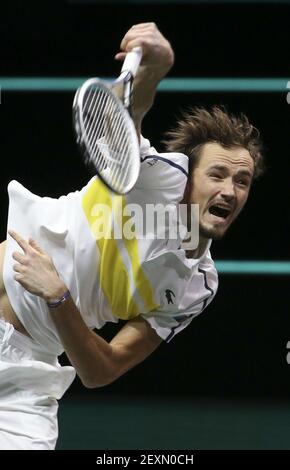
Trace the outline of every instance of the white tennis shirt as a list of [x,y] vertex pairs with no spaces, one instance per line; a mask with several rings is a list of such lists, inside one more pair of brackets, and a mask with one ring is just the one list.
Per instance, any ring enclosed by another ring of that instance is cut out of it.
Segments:
[[[154,328],[159,336],[167,341],[187,326],[212,300],[216,292],[218,283],[217,273],[209,251],[210,241],[199,259],[187,259],[181,245],[181,239],[151,238],[121,237],[117,229],[131,223],[127,210],[133,204],[145,212],[149,204],[178,204],[182,199],[187,179],[188,161],[186,155],[175,153],[157,153],[148,140],[141,138],[141,172],[134,189],[127,196],[118,196],[109,191],[97,177],[92,178],[85,187],[60,198],[40,197],[32,193],[14,180],[8,184],[9,201],[8,228],[13,229],[26,239],[32,237],[52,258],[59,274],[70,290],[72,298],[89,328],[100,328],[107,322],[116,322],[120,319],[130,319],[140,315]],[[58,355],[64,351],[45,301],[25,290],[14,278],[12,252],[20,250],[15,241],[8,235],[3,274],[6,290],[13,309],[30,335],[45,350]],[[105,227],[107,238],[97,235]],[[104,212],[104,207],[110,211]]]

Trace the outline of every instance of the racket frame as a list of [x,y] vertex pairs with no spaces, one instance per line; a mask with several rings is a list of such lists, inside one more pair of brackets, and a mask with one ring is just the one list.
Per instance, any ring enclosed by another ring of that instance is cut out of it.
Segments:
[[[136,159],[134,171],[134,176],[126,186],[120,191],[113,187],[101,171],[95,165],[88,149],[87,138],[87,134],[83,118],[82,107],[86,91],[95,84],[97,86],[107,91],[115,101],[116,105],[126,121],[132,140],[132,146],[135,147],[137,155],[139,155],[139,141],[133,120],[131,114],[131,104],[133,80],[137,72],[142,56],[142,51],[141,47],[135,47],[131,52],[127,53],[126,57],[124,61],[120,75],[117,79],[111,82],[103,80],[97,77],[91,78],[85,81],[78,89],[75,95],[73,103],[73,121],[76,138],[77,143],[84,159],[86,164],[93,166],[98,175],[105,184],[114,192],[118,194],[128,194],[133,188],[139,175],[140,169],[140,156]],[[123,85],[123,102],[113,91],[114,87],[119,85]]]

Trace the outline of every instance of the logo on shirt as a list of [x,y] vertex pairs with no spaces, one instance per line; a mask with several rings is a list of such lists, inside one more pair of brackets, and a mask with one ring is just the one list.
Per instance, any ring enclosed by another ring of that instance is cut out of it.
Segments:
[[168,304],[174,304],[174,302],[172,296],[175,298],[175,295],[173,291],[169,289],[166,289],[165,292],[165,294]]
[[151,160],[147,160],[146,163],[151,166],[153,166],[159,161],[156,159],[149,159]]

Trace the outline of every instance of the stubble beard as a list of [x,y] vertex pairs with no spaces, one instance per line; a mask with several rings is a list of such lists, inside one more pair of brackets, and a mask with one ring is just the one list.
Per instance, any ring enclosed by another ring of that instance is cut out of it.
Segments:
[[210,239],[214,240],[218,240],[222,239],[227,230],[228,229],[221,231],[213,227],[207,227],[202,224],[200,224],[199,227],[199,234],[200,238]]

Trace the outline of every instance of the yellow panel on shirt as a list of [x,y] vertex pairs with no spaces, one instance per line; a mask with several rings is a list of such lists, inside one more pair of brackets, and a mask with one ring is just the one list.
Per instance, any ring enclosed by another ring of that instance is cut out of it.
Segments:
[[[88,189],[83,198],[82,205],[93,235],[94,235],[100,254],[100,262],[98,267],[100,284],[115,317],[127,320],[136,317],[141,313],[140,308],[134,298],[137,291],[145,307],[146,312],[152,311],[158,307],[154,300],[153,290],[149,280],[142,269],[138,249],[138,243],[136,238],[119,240],[119,243],[123,243],[129,257],[130,262],[130,266],[126,267],[120,252],[120,247],[114,236],[112,225],[113,212],[122,211],[122,226],[126,223],[126,218],[123,214],[123,210],[125,203],[125,198],[121,196],[114,196],[114,204],[111,193],[100,179],[95,179]],[[101,219],[103,223],[101,228],[99,225]],[[131,280],[128,271],[130,269],[131,276]],[[102,217],[100,220],[100,212]],[[133,279],[133,286],[131,281]]]

